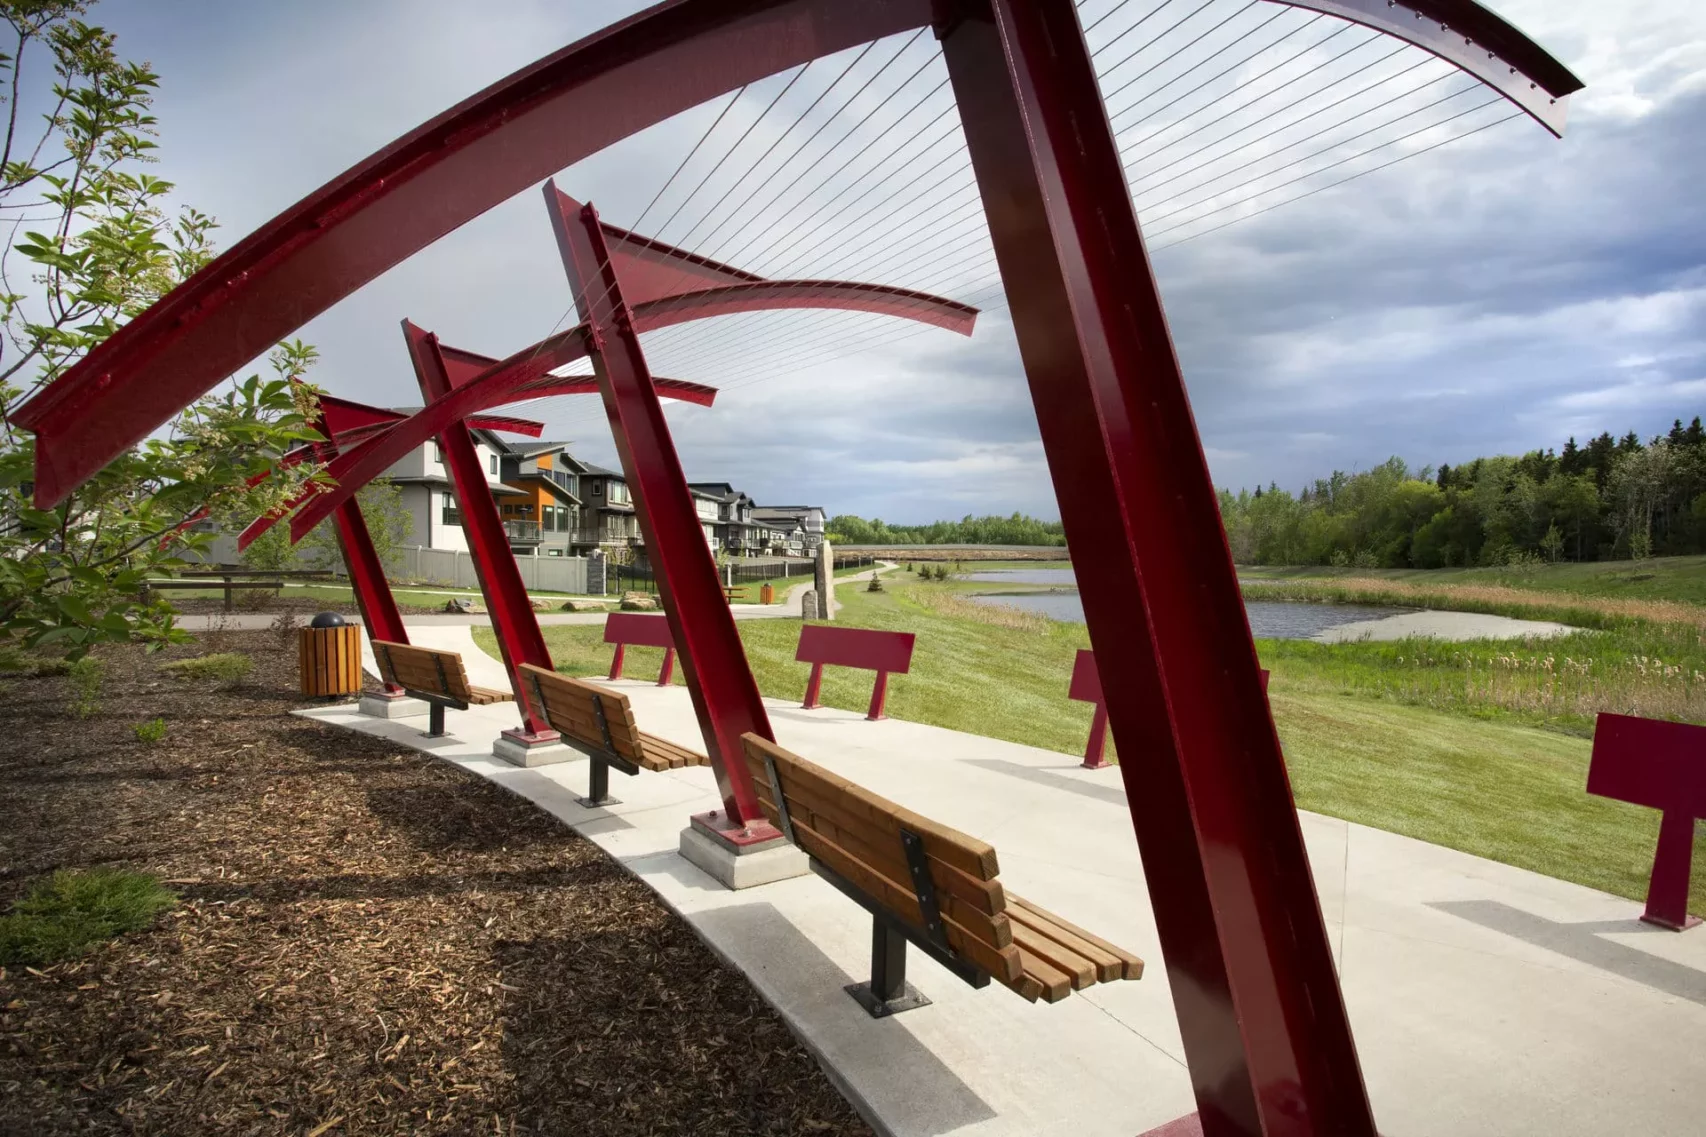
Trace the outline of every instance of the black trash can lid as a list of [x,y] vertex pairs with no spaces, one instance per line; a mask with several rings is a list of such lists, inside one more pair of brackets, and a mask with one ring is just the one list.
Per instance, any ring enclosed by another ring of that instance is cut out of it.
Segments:
[[341,614],[330,612],[321,612],[312,617],[309,624],[310,628],[328,628],[345,626],[349,622]]

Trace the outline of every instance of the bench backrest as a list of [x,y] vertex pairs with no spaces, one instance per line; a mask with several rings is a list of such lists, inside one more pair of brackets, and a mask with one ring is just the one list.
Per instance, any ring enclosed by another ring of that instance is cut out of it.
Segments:
[[564,740],[584,749],[611,752],[630,762],[643,762],[643,745],[626,695],[529,664],[521,666],[524,682],[536,705],[544,714],[550,726],[561,734]]
[[406,689],[436,694],[466,703],[471,699],[472,693],[461,659],[458,653],[375,639],[372,645],[384,678],[389,682]]
[[907,673],[915,642],[914,633],[891,632],[826,625],[806,625],[802,627],[795,660],[801,662],[855,667],[894,673]]
[[907,847],[914,843],[930,876],[949,948],[1007,985],[1018,981],[1024,965],[1014,942],[994,849],[985,842],[921,816],[751,733],[743,735],[743,754],[764,814],[806,853],[918,931],[928,936]]
[[1596,718],[1586,792],[1661,810],[1680,810],[1695,818],[1706,818],[1706,726],[1603,713]]
[[663,615],[652,615],[628,612],[611,612],[605,621],[604,643],[671,648],[674,644],[667,617]]

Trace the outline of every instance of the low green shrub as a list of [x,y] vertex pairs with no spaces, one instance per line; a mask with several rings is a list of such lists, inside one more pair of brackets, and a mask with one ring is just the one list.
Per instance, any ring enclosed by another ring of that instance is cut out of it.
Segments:
[[133,732],[137,740],[145,745],[155,745],[164,740],[167,734],[167,725],[164,719],[160,717],[133,725]]
[[77,718],[88,718],[99,710],[101,689],[104,679],[104,665],[97,657],[85,656],[67,665],[66,673],[70,694],[70,704],[72,712]]
[[161,665],[160,670],[178,677],[197,681],[230,685],[235,685],[243,681],[252,669],[253,663],[249,656],[241,653],[216,653],[203,656],[174,661]]
[[62,870],[35,884],[0,921],[0,965],[46,965],[69,959],[114,936],[148,927],[159,914],[177,903],[176,895],[161,886],[156,876],[119,868],[98,868],[85,871]]

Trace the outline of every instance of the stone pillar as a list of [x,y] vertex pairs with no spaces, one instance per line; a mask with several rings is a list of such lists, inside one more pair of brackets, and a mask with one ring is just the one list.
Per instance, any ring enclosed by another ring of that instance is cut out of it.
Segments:
[[607,558],[602,548],[594,548],[588,556],[587,581],[587,594],[592,595],[604,595],[607,591]]
[[834,568],[833,555],[830,543],[825,539],[820,545],[817,551],[814,576],[814,585],[818,600],[819,618],[832,621],[835,606],[833,584]]
[[813,589],[807,589],[802,594],[802,601],[801,614],[803,620],[814,620],[820,618],[818,610],[818,593]]

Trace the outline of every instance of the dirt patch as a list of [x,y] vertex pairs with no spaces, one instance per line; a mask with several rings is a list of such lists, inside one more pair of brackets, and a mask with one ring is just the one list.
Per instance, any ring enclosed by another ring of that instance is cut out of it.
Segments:
[[[36,877],[57,868],[118,864],[160,874],[183,898],[156,926],[49,969],[0,969],[0,1134],[526,1134],[869,1133],[777,1016],[644,886],[553,818],[480,778],[406,750],[290,716],[297,661],[270,633],[226,631],[219,649],[248,651],[256,665],[246,685],[224,692],[162,677],[155,664],[203,649],[109,650],[100,710],[85,720],[70,716],[64,678],[0,676],[0,904],[8,904]],[[151,747],[135,739],[134,724],[159,716],[169,724],[166,740]]]

